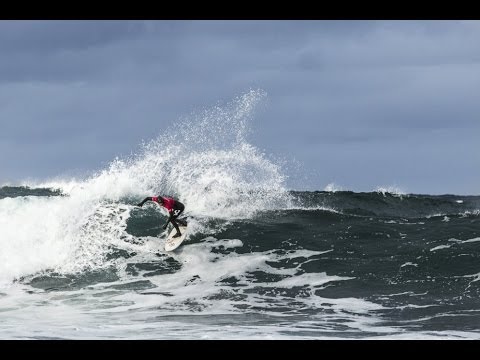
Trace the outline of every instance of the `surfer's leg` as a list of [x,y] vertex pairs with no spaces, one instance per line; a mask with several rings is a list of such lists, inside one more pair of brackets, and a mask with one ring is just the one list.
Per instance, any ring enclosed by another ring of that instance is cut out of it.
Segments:
[[[179,227],[177,223],[177,219],[184,210],[184,205],[180,203],[176,203],[177,207],[173,210],[173,216],[171,220],[171,222],[177,231],[177,232],[174,236],[174,237],[178,237],[182,235],[181,234]],[[182,225],[182,221],[178,221],[181,223]]]
[[171,221],[172,224],[175,228],[177,232],[173,237],[176,237],[181,236],[181,233],[177,223],[174,217]]

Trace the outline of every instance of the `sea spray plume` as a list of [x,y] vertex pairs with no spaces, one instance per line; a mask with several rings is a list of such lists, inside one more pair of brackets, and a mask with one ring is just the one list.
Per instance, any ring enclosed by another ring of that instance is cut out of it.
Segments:
[[129,171],[138,175],[138,187],[144,189],[153,194],[168,194],[178,198],[186,204],[188,214],[196,215],[229,218],[249,217],[257,210],[261,210],[282,207],[290,200],[284,185],[285,178],[279,166],[268,160],[264,154],[247,142],[246,137],[249,130],[248,122],[256,105],[266,94],[259,90],[252,90],[223,106],[217,105],[176,123],[162,135],[144,145],[141,154],[122,165]]
[[392,196],[396,196],[402,198],[403,196],[407,196],[406,192],[398,187],[396,186],[389,186],[387,187],[377,187],[374,191],[379,194],[381,194],[384,196],[386,196],[386,194],[391,194]]
[[333,192],[344,191],[342,187],[339,186],[334,183],[330,183],[325,186],[324,191],[329,192]]

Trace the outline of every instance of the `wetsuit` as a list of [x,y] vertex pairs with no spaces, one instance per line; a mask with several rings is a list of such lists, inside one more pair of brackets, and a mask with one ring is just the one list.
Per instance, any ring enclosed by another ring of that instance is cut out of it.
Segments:
[[163,227],[165,230],[170,221],[177,231],[177,234],[173,237],[182,236],[177,222],[182,226],[186,226],[186,222],[181,219],[177,219],[179,215],[183,212],[185,208],[184,204],[170,197],[165,197],[160,196],[156,197],[146,197],[142,202],[136,205],[141,207],[147,201],[152,201],[157,203],[167,209],[169,213],[169,218]]

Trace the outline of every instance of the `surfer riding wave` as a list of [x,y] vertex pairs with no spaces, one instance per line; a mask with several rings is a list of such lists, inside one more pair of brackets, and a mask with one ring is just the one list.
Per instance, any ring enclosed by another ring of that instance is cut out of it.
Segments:
[[155,196],[153,197],[147,197],[141,202],[136,206],[142,207],[145,202],[150,201],[155,202],[166,209],[169,213],[169,217],[167,221],[163,227],[164,231],[167,227],[169,222],[174,226],[177,232],[173,237],[175,238],[182,235],[179,228],[178,223],[182,226],[187,226],[186,222],[182,219],[178,219],[178,216],[184,211],[185,207],[183,203],[170,197]]

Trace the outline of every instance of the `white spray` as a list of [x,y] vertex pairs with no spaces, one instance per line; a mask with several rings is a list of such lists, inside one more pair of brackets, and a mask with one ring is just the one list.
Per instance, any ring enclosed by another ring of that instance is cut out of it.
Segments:
[[255,106],[265,95],[262,91],[251,90],[223,107],[217,106],[183,121],[176,122],[172,129],[143,145],[141,153],[126,159],[115,159],[108,168],[81,181],[59,181],[28,185],[60,189],[66,196],[38,197],[32,196],[0,199],[0,284],[5,285],[18,278],[47,270],[53,270],[60,273],[75,272],[106,265],[105,259],[112,246],[120,246],[134,237],[125,232],[128,219],[133,208],[132,203],[145,197],[161,194],[174,196],[186,205],[186,215],[228,219],[248,218],[258,211],[288,206],[290,199],[284,185],[285,179],[279,167],[266,158],[264,154],[246,141],[249,120]]

